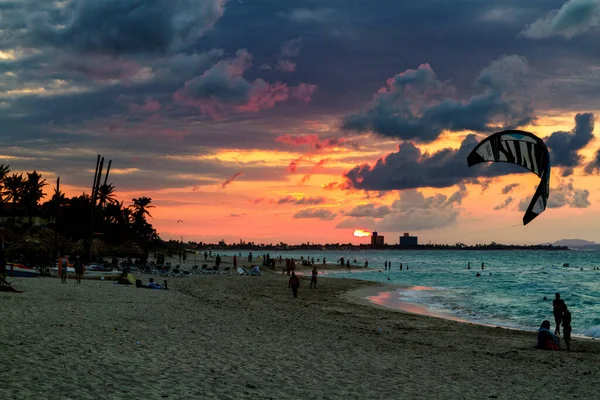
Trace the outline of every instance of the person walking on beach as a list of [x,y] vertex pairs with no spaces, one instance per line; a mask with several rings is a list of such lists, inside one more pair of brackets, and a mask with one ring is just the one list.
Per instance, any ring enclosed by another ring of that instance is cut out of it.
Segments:
[[572,329],[571,324],[571,313],[570,313],[565,304],[563,311],[563,318],[562,322],[563,330],[563,335],[564,339],[567,349],[567,351],[570,351],[571,333]]
[[318,272],[316,266],[314,266],[312,270],[311,277],[310,288],[313,288],[313,286],[316,290]]
[[556,325],[555,332],[556,335],[560,335],[560,325],[562,321],[563,317],[563,313],[566,308],[566,304],[562,298],[561,300],[560,293],[557,292],[553,301],[553,313]]
[[237,257],[235,254],[233,257],[233,265],[234,269],[237,269]]
[[67,283],[67,278],[68,260],[66,256],[62,254],[60,260],[59,258],[58,266],[59,272],[61,279],[61,283]]
[[293,295],[296,299],[298,296],[298,289],[300,286],[300,281],[298,277],[296,275],[293,271],[289,281],[289,286],[292,290]]
[[76,256],[75,264],[74,265],[76,276],[76,282],[81,285],[81,281],[83,277],[84,269],[83,263],[80,257],[81,256]]

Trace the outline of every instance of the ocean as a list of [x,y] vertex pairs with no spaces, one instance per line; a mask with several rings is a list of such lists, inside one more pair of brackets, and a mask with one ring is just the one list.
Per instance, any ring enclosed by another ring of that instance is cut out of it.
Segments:
[[[402,285],[403,289],[392,293],[400,301],[417,304],[426,307],[433,313],[451,315],[470,322],[526,330],[536,330],[544,319],[550,320],[553,328],[552,301],[556,292],[560,293],[572,314],[573,334],[590,337],[600,337],[600,270],[592,269],[600,266],[600,251],[543,251],[521,250],[486,251],[470,250],[454,251],[434,250],[366,250],[362,251],[308,251],[270,252],[271,257],[313,257],[317,260],[326,257],[328,264],[335,263],[341,256],[362,265],[367,259],[370,265],[368,270],[326,272],[328,276],[338,278],[353,278]],[[391,262],[392,271],[384,271],[385,260]],[[227,255],[239,254],[238,250],[220,253]],[[248,251],[241,251],[243,256],[241,261],[245,261]],[[260,255],[260,251],[253,251],[255,257]],[[471,270],[467,269],[467,262],[471,262]],[[485,270],[481,270],[481,262],[485,263]],[[398,270],[401,262],[405,270]],[[482,276],[476,277],[478,271]]]

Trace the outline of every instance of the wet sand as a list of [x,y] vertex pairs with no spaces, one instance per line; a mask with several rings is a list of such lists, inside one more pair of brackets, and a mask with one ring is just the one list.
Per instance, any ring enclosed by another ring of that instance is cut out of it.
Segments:
[[[303,277],[299,297],[295,299],[288,288],[286,275],[265,272],[261,277],[230,275],[169,279],[169,291],[142,289],[98,281],[86,281],[78,286],[71,280],[64,286],[57,278],[32,278],[12,279],[24,294],[0,293],[1,304],[0,347],[2,362],[0,369],[0,399],[187,398],[220,399],[377,399],[408,398],[423,399],[542,398],[565,397],[596,398],[600,363],[600,342],[574,339],[573,352],[550,352],[535,350],[536,333],[481,326],[385,309],[365,303],[354,291],[358,289],[386,291],[383,285],[348,279],[319,278],[317,290],[309,289],[309,280]],[[149,276],[139,275],[146,282]]]

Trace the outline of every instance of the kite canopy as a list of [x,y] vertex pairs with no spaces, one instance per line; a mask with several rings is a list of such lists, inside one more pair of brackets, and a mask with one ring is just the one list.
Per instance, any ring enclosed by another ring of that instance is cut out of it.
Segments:
[[541,178],[540,183],[529,205],[523,218],[523,224],[526,225],[545,210],[549,196],[550,162],[549,152],[543,140],[528,132],[517,130],[505,130],[491,135],[482,141],[472,150],[467,159],[468,167],[485,162],[505,162],[519,165],[534,173]]

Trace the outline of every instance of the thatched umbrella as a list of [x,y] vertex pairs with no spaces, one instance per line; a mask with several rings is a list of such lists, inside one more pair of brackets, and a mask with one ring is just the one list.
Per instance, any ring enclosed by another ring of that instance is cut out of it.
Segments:
[[125,242],[119,246],[117,250],[119,254],[123,254],[129,256],[137,257],[142,256],[145,252],[138,244],[132,241],[127,241]]
[[[94,238],[91,243],[90,248],[90,256],[101,256],[106,255],[107,251],[107,247],[106,243],[99,239]],[[82,239],[71,244],[70,249],[71,253],[76,253],[83,254],[84,250],[84,240]]]

